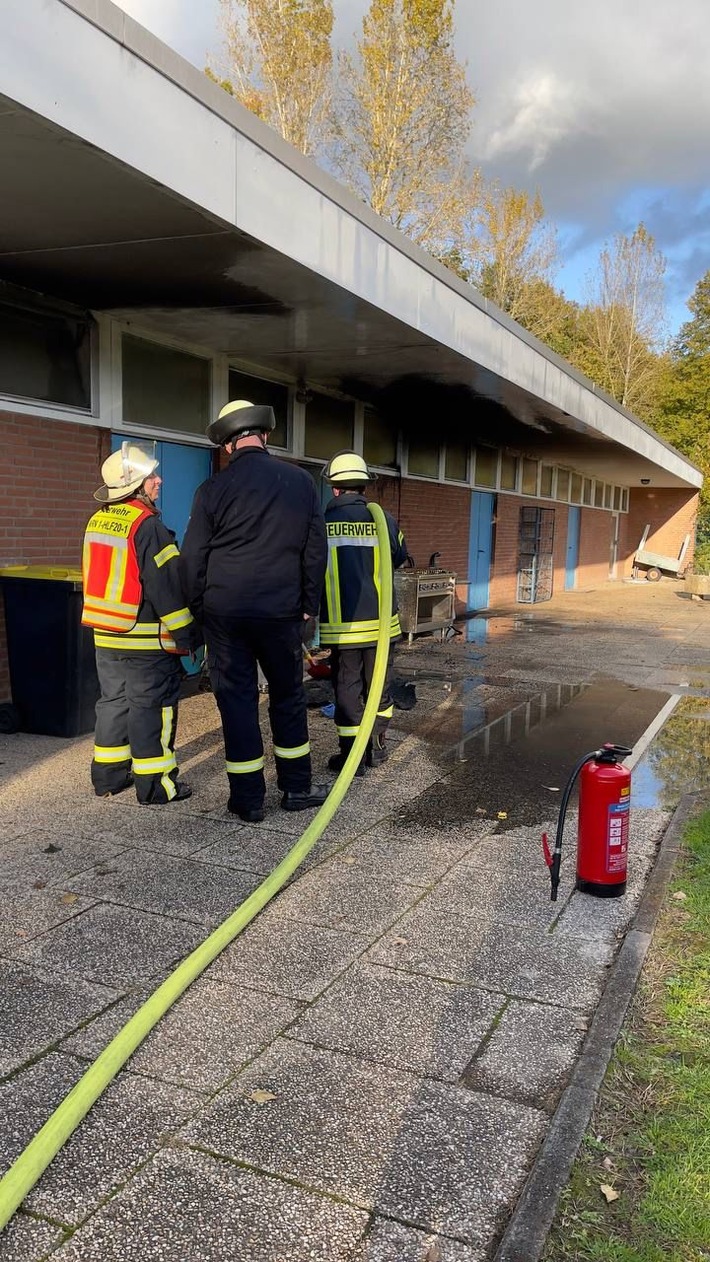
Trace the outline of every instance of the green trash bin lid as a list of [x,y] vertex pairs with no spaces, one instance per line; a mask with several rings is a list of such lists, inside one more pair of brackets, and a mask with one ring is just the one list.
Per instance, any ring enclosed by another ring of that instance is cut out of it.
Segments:
[[64,581],[78,583],[82,583],[82,572],[79,568],[71,567],[40,565],[12,565],[0,568],[0,578],[13,578],[43,580]]

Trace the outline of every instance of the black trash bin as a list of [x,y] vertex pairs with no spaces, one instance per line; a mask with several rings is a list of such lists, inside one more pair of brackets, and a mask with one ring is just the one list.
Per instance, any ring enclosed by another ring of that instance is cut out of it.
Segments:
[[82,598],[81,571],[55,566],[11,566],[0,569],[0,581],[4,601],[12,700],[19,715],[21,731],[69,738],[93,731],[95,723],[95,706],[99,693],[92,631],[81,626]]

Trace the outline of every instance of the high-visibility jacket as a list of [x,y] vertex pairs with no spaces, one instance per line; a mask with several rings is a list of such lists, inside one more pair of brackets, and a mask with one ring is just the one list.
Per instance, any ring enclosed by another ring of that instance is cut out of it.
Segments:
[[[325,518],[328,547],[328,563],[320,614],[320,642],[322,646],[363,647],[376,643],[379,628],[381,556],[375,524],[363,495],[351,492],[333,498],[325,508]],[[401,566],[408,555],[403,535],[393,517],[386,512],[393,568]],[[401,634],[395,594],[389,634],[394,638]]]
[[179,553],[173,534],[161,522],[158,512],[136,498],[119,503],[103,505],[91,518],[86,529],[83,551],[84,604],[81,622],[94,628],[95,646],[120,651],[161,651],[188,653],[196,646],[194,622],[182,594],[177,564]]

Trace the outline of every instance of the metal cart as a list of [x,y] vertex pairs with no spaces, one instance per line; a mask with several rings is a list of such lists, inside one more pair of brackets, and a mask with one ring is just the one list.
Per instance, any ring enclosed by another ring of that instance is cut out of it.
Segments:
[[456,574],[436,567],[402,570],[394,575],[402,630],[407,635],[409,646],[413,644],[414,634],[439,631],[442,642],[446,632],[453,624],[455,617],[455,604]]
[[638,578],[638,566],[646,567],[646,580],[656,582],[660,580],[663,571],[678,577],[682,577],[684,570],[684,560],[690,541],[690,535],[685,535],[678,557],[674,558],[650,551],[644,547],[650,532],[650,525],[646,525],[633,561],[632,578]]

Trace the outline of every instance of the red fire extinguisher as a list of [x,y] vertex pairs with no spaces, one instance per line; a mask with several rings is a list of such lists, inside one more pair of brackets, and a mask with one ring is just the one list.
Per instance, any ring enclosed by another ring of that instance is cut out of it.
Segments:
[[630,748],[607,743],[600,748],[585,755],[575,767],[563,793],[558,821],[554,851],[550,853],[547,836],[543,835],[543,850],[551,877],[551,901],[557,900],[564,825],[567,807],[575,781],[580,774],[576,886],[578,890],[600,897],[619,897],[626,890],[631,774],[620,762],[632,753]]

